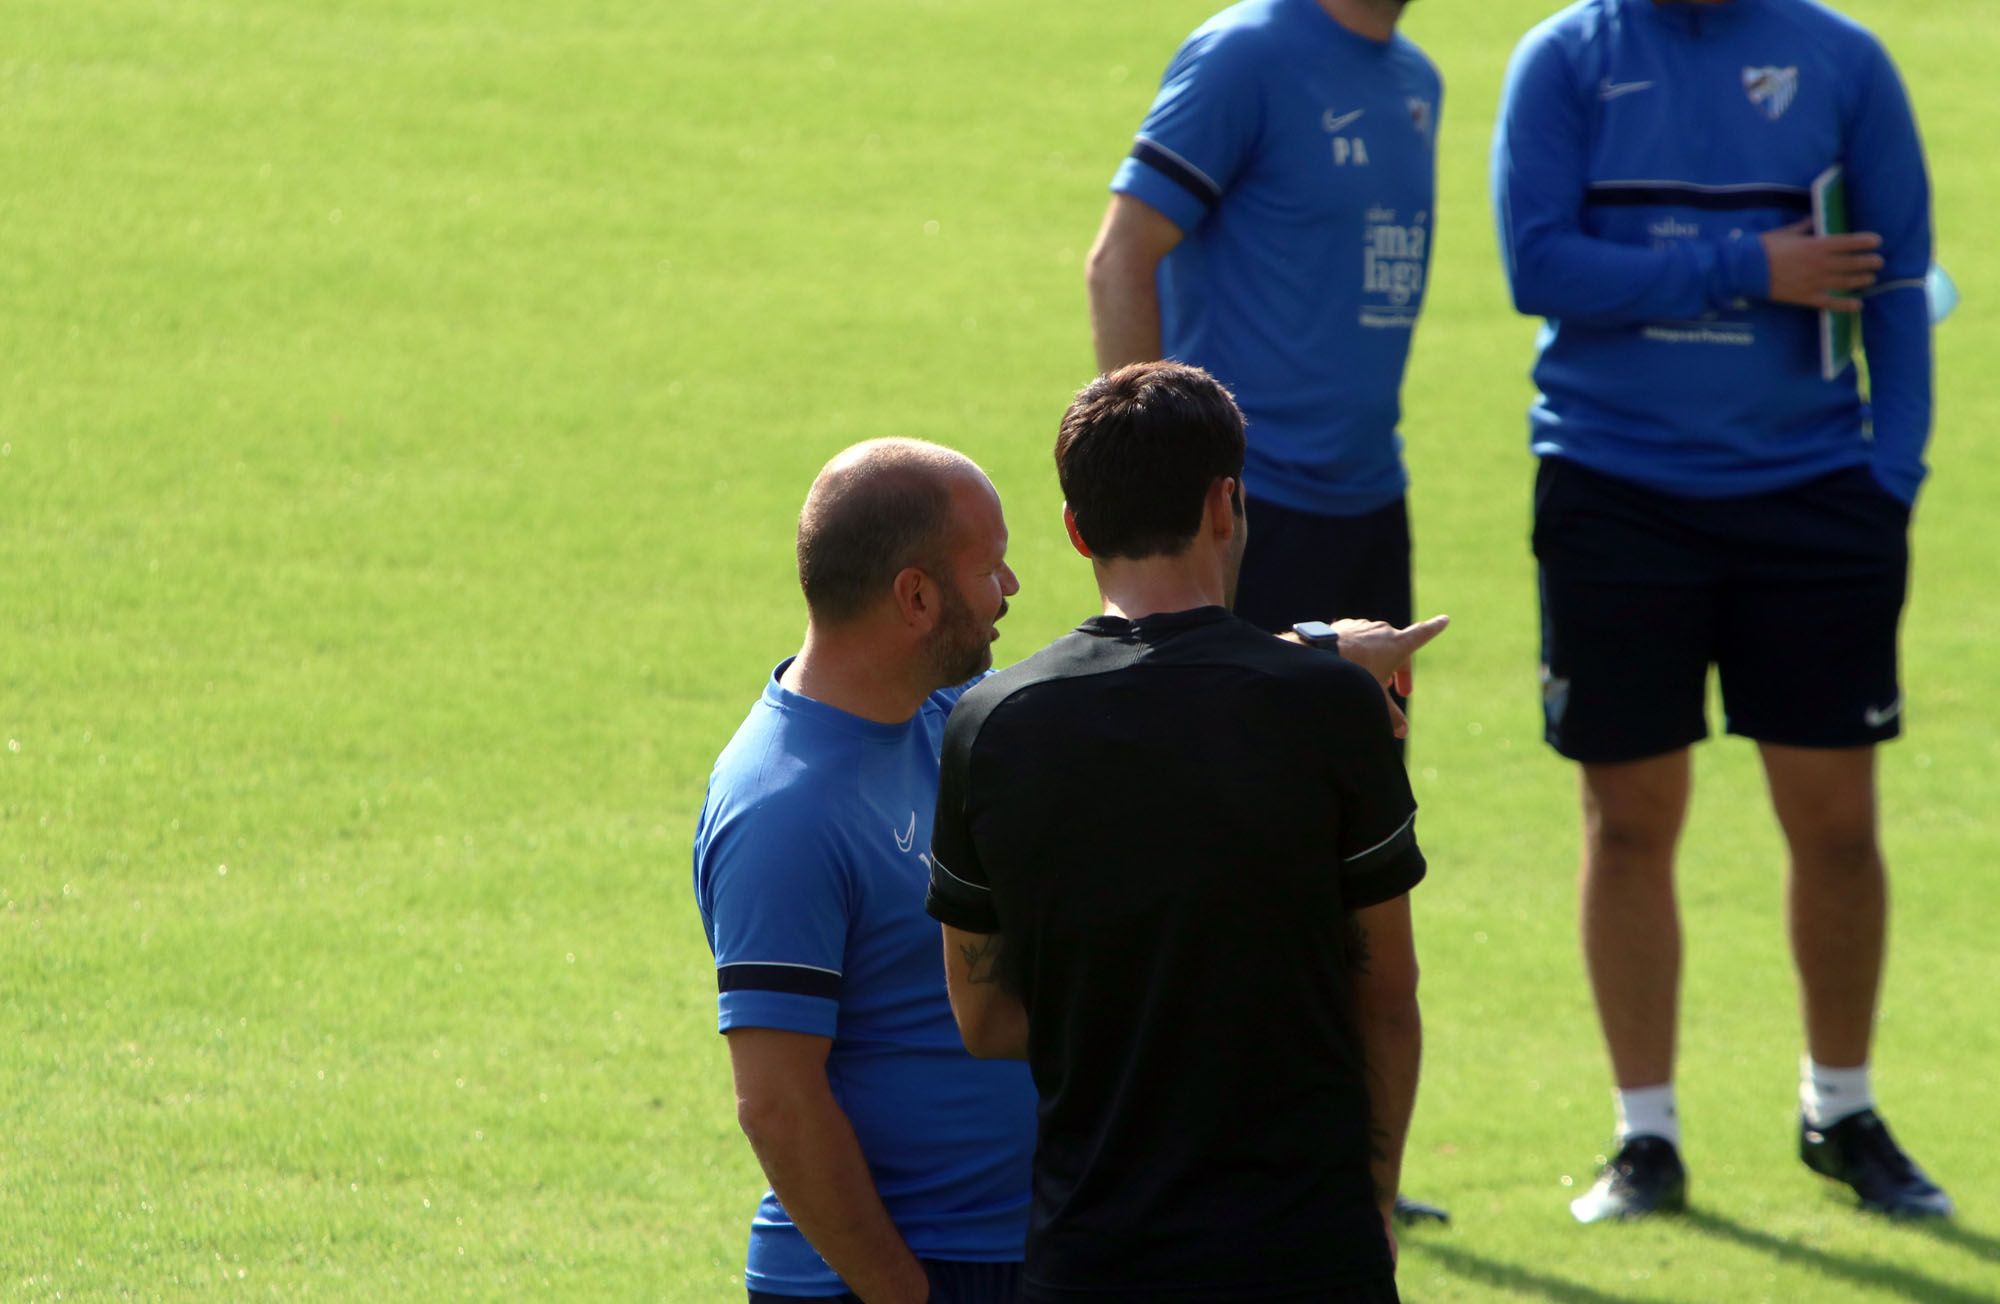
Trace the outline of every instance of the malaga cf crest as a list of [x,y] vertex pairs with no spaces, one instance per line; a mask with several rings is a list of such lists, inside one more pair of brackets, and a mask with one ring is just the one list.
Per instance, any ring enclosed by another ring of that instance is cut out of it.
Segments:
[[1433,123],[1433,106],[1431,102],[1417,97],[1405,97],[1413,126],[1418,133],[1428,139],[1431,135]]
[[1750,101],[1772,121],[1779,119],[1791,105],[1797,96],[1799,85],[1799,72],[1797,67],[1781,68],[1766,66],[1762,67],[1745,67],[1742,71],[1743,85]]

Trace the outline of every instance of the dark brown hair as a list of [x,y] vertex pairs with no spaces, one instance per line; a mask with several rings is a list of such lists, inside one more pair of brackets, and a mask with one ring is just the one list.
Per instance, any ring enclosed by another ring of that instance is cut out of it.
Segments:
[[1164,361],[1132,364],[1100,376],[1079,392],[1063,417],[1055,447],[1058,479],[1084,542],[1099,559],[1135,559],[1178,553],[1191,543],[1201,525],[1204,499],[1216,479],[1241,477],[1245,449],[1244,418],[1227,389],[1201,368]]

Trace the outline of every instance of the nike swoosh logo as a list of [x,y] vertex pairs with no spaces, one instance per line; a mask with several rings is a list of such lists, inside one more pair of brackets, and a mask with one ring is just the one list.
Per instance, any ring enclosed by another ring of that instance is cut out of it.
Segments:
[[895,834],[895,840],[900,852],[907,853],[913,849],[916,826],[916,814],[913,809],[910,819],[909,826],[906,832]]
[[1608,101],[1653,88],[1656,83],[1652,81],[1639,81],[1620,83],[1614,83],[1607,78],[1600,83],[1600,100]]
[[1343,115],[1334,115],[1330,109],[1323,114],[1323,129],[1330,133],[1336,133],[1365,115],[1365,110],[1356,110]]
[[1900,714],[1901,704],[1899,699],[1885,708],[1868,707],[1864,712],[1864,722],[1868,728],[1878,728],[1892,721]]

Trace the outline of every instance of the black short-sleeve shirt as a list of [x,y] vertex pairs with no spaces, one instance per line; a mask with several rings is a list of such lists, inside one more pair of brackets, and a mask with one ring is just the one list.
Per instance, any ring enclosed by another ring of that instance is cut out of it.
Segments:
[[1102,616],[966,693],[947,724],[928,909],[953,928],[1004,935],[1004,972],[1030,1013],[1030,1063],[1041,1099],[1025,1298],[1286,1299],[1386,1275],[1393,1270],[1369,1179],[1369,1111],[1347,982],[1346,912],[1405,894],[1426,872],[1414,835],[1415,803],[1396,752],[1381,691],[1369,674],[1329,653],[1277,640],[1216,607],[1128,620]]

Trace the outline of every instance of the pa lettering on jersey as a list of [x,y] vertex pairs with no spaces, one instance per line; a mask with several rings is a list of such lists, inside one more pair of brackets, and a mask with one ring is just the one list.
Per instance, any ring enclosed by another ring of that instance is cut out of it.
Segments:
[[1323,111],[1321,126],[1331,137],[1332,160],[1335,167],[1368,166],[1369,156],[1365,139],[1357,134],[1342,134],[1365,116],[1365,110],[1354,110],[1343,113],[1330,108]]

